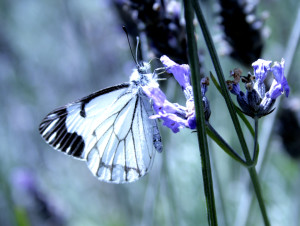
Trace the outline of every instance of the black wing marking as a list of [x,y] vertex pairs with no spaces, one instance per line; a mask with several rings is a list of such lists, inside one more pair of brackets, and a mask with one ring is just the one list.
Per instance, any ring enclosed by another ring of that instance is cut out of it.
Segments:
[[133,88],[128,84],[124,84],[99,91],[79,100],[65,106],[57,109],[47,115],[40,125],[40,132],[45,140],[54,148],[67,154],[86,161],[89,168],[98,179],[106,182],[119,183],[123,183],[135,181],[146,174],[150,169],[154,159],[155,149],[160,152],[162,148],[160,135],[157,126],[156,121],[149,118],[153,111],[149,100],[138,87]]
[[[83,125],[84,123],[81,119],[83,119],[87,116],[86,113],[85,106],[92,100],[94,100],[100,97],[105,97],[105,95],[114,92],[118,92],[119,96],[117,96],[115,101],[126,91],[129,86],[129,83],[125,83],[119,85],[107,88],[91,94],[89,96],[85,97],[65,106],[59,108],[49,113],[42,121],[39,127],[39,131],[42,136],[45,140],[48,143],[54,148],[67,154],[81,159],[85,157],[83,153],[86,145],[83,136],[77,133],[76,129],[71,129],[67,127],[75,127],[76,122],[80,121]],[[67,125],[67,119],[73,119],[73,124],[68,123],[68,126]]]

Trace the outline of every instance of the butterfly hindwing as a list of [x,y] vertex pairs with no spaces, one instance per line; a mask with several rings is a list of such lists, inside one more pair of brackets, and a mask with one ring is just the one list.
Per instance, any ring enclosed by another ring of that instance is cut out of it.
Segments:
[[[87,161],[87,164],[92,173],[101,180],[106,182],[119,183],[131,182],[136,180],[147,173],[152,164],[156,148],[160,152],[161,143],[156,121],[148,118],[153,112],[149,99],[142,93],[141,89],[134,89],[127,83],[99,91],[77,101],[53,111],[47,115],[40,125],[40,132],[45,140],[56,149],[74,157]],[[158,149],[156,143],[159,142]]]
[[88,166],[94,175],[98,177],[101,180],[116,183],[132,182],[145,175],[150,169],[152,165],[155,153],[155,149],[153,145],[153,132],[156,125],[149,117],[152,113],[152,108],[150,113],[148,110],[150,106],[149,98],[147,102],[142,101],[145,97],[142,94],[134,95],[117,114],[105,120],[105,130],[103,131],[101,126],[97,128],[102,130],[96,142],[87,156],[87,162]]

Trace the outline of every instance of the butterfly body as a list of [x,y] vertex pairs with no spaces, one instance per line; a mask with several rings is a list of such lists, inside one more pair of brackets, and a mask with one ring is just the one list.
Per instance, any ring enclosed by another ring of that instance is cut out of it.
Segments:
[[47,115],[41,123],[39,130],[45,141],[58,150],[79,159],[86,161],[89,169],[99,180],[111,183],[120,183],[133,182],[146,174],[151,168],[156,150],[161,153],[162,149],[161,139],[156,120],[148,119],[153,113],[153,111],[150,99],[143,93],[142,87],[153,83],[157,83],[153,74],[148,72],[150,68],[149,64],[145,63],[133,71],[129,83],[125,83],[107,88],[91,94],[88,96],[55,110]]

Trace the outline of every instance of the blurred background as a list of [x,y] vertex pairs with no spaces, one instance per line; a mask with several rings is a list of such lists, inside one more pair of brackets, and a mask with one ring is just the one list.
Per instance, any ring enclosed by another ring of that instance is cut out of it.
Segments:
[[[43,141],[38,132],[39,124],[45,115],[54,109],[103,88],[128,81],[132,70],[135,66],[122,25],[126,25],[132,38],[139,34],[142,41],[143,60],[147,61],[165,54],[180,63],[187,63],[185,38],[181,2],[171,1],[145,1],[144,9],[138,1],[106,0],[94,0],[86,1],[70,0],[34,1],[1,0],[0,5],[0,126],[0,225],[171,225],[208,225],[202,181],[201,164],[196,134],[184,128],[180,133],[174,134],[165,127],[161,127],[164,149],[162,154],[157,153],[152,170],[147,176],[132,184],[114,185],[100,182],[92,175],[84,162],[75,160],[54,150]],[[260,121],[259,141],[261,150],[258,169],[268,214],[272,225],[300,225],[300,201],[299,188],[300,184],[299,101],[299,68],[300,56],[297,31],[297,14],[299,10],[299,0],[266,0],[256,4],[239,1],[223,1],[202,0],[202,5],[218,51],[225,76],[229,80],[229,71],[237,67],[242,68],[245,76],[248,71],[252,72],[251,63],[260,57],[278,62],[284,56],[288,65],[288,80],[291,87],[290,98],[282,101],[275,112]],[[256,198],[252,199],[252,187],[247,170],[229,157],[217,146],[210,141],[210,149],[219,225],[264,225]],[[212,111],[210,122],[233,147],[239,150],[237,138],[224,102],[212,83],[207,93]],[[184,104],[184,97],[175,80],[171,78],[160,85],[173,102]],[[202,73],[206,76],[214,70],[200,32],[197,33]],[[245,128],[248,145],[252,147],[253,140]]]

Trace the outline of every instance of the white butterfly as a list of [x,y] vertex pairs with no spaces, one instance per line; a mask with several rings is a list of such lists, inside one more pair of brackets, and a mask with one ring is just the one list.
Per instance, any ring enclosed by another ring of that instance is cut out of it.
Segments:
[[143,92],[142,87],[153,83],[157,83],[155,73],[149,73],[150,67],[149,63],[139,64],[130,77],[130,82],[106,88],[53,111],[44,118],[40,125],[39,130],[45,141],[58,150],[81,160],[85,160],[90,170],[99,180],[111,183],[123,183],[132,182],[147,174],[151,167],[155,156],[155,150],[161,153],[162,149],[161,137],[158,128],[156,120],[148,119],[153,113],[151,101]]

